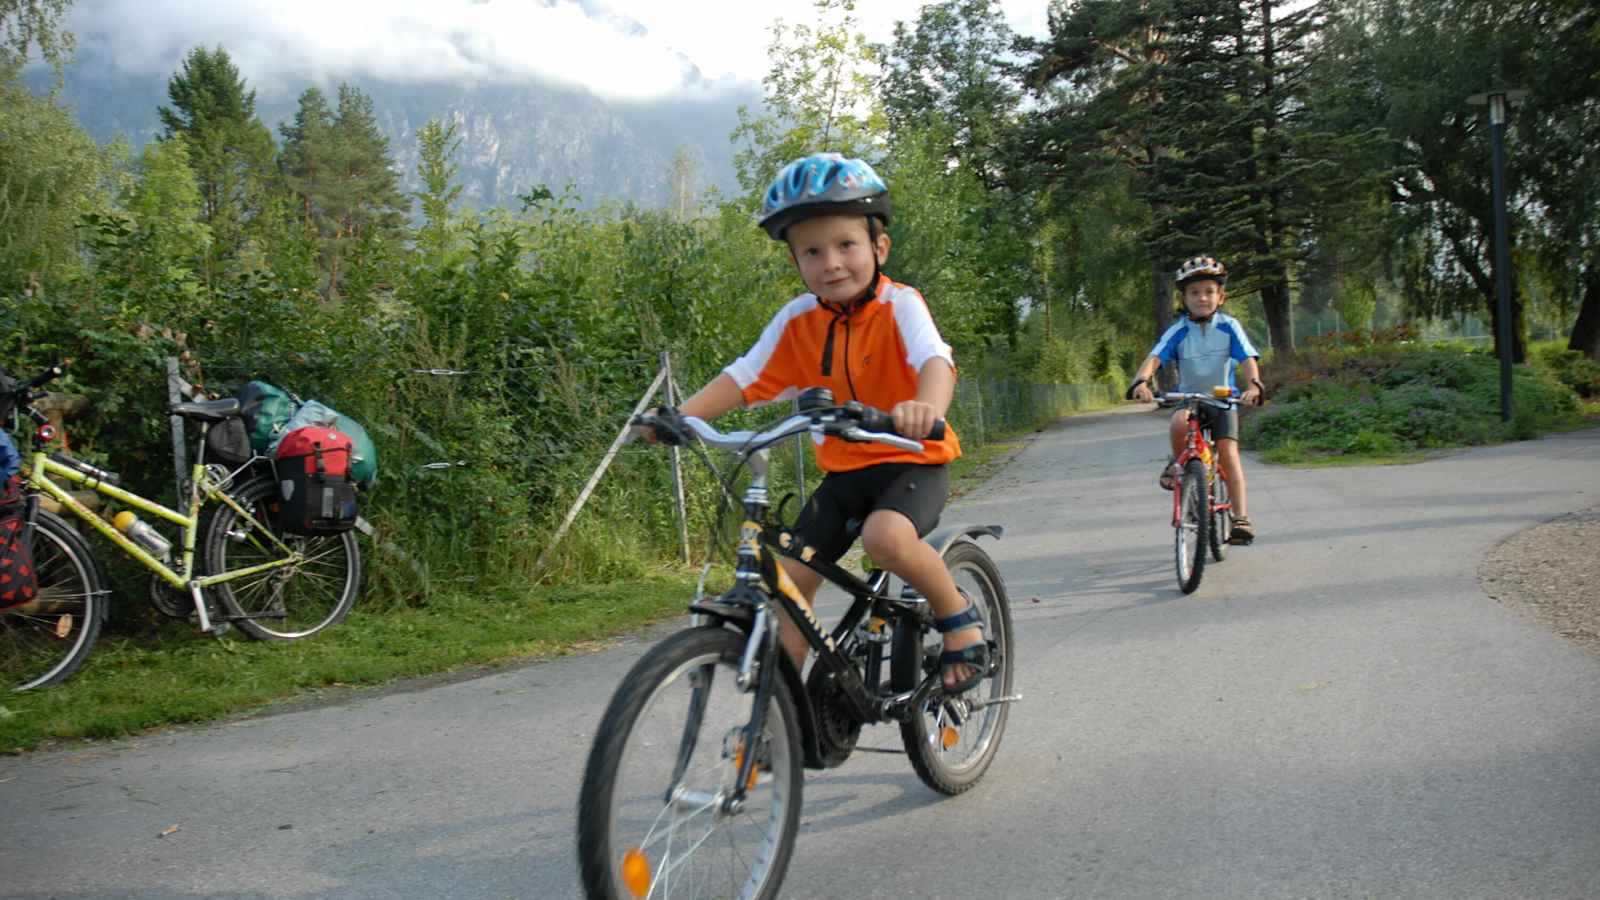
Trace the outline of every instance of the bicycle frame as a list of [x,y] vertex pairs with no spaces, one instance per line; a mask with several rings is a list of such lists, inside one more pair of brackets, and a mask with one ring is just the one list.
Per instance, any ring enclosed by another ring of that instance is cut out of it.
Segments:
[[[1187,420],[1187,434],[1185,447],[1173,463],[1181,473],[1190,460],[1199,458],[1207,469],[1208,479],[1220,477],[1227,482],[1226,471],[1219,465],[1212,442],[1208,438],[1208,428],[1200,423],[1200,419],[1196,414],[1198,405],[1207,400],[1200,398],[1191,398],[1186,403],[1190,413]],[[1178,527],[1182,520],[1182,499],[1180,490],[1173,490],[1173,526]],[[1210,514],[1232,508],[1231,493],[1227,503],[1214,504],[1212,492],[1207,490],[1207,501]]]
[[[768,434],[781,431],[781,436],[745,456],[752,478],[746,490],[733,587],[714,600],[697,600],[689,609],[705,620],[734,625],[748,635],[737,678],[739,689],[756,694],[751,718],[745,725],[744,740],[752,747],[763,730],[773,676],[786,679],[800,714],[808,768],[826,768],[809,696],[797,670],[780,648],[772,605],[775,601],[800,631],[817,657],[815,665],[833,676],[852,713],[863,723],[908,720],[941,684],[937,673],[925,678],[915,690],[885,696],[881,681],[888,624],[910,619],[931,622],[932,614],[926,600],[906,585],[897,599],[885,592],[891,574],[880,569],[864,580],[835,564],[815,559],[811,548],[800,546],[790,531],[766,521],[771,507],[767,488],[768,446],[792,435],[819,429],[803,416],[795,416]],[[780,556],[797,560],[851,595],[854,601],[831,632],[827,631],[805,602],[799,589],[778,560]],[[1001,535],[997,526],[952,525],[926,538],[941,552],[946,545],[964,536]],[[865,677],[840,646],[864,621],[867,626]],[[747,754],[741,761],[728,804],[730,812],[743,802],[753,759]],[[683,767],[699,735],[687,735],[678,768]],[[974,711],[999,700],[966,707]]]
[[[268,529],[257,529],[286,554],[284,558],[229,572],[195,577],[194,565],[200,507],[214,498],[235,510],[243,521],[252,522],[251,514],[209,478],[203,463],[197,461],[191,469],[190,512],[186,515],[112,484],[101,478],[52,459],[41,449],[35,449],[26,485],[48,496],[91,526],[125,553],[178,589],[187,591],[192,595],[202,631],[211,631],[210,618],[199,591],[212,585],[297,563],[300,557]],[[180,570],[170,567],[123,534],[102,516],[91,510],[52,480],[50,476],[56,476],[179,526],[183,537]]]

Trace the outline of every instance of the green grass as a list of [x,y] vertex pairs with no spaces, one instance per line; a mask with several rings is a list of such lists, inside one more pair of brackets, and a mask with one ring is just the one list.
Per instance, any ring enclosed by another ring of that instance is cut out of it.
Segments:
[[367,612],[358,605],[345,622],[308,641],[268,644],[231,634],[218,638],[195,636],[176,623],[159,630],[156,642],[109,635],[97,643],[83,669],[65,683],[45,689],[0,696],[0,753],[31,749],[49,740],[117,737],[160,726],[208,720],[324,689],[380,684],[398,679],[549,657],[594,646],[622,630],[681,613],[694,588],[696,573],[679,571],[611,584],[523,588],[504,586],[478,594],[446,586],[420,607]]

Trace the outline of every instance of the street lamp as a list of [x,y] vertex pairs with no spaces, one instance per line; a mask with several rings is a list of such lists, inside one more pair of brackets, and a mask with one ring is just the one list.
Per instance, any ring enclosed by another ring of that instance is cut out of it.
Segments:
[[1488,105],[1493,151],[1492,181],[1495,240],[1495,261],[1498,319],[1497,340],[1500,350],[1501,417],[1503,422],[1511,421],[1512,384],[1511,311],[1509,281],[1509,260],[1504,182],[1504,136],[1507,104],[1522,100],[1529,93],[1524,89],[1498,88],[1488,92],[1472,95],[1467,99],[1472,105]]

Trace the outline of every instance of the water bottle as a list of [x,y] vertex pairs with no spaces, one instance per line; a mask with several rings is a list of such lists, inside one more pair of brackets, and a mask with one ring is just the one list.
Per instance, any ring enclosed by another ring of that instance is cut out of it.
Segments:
[[140,521],[131,511],[125,510],[116,515],[113,521],[114,526],[127,537],[158,559],[166,560],[170,553],[171,545],[169,541],[153,528]]

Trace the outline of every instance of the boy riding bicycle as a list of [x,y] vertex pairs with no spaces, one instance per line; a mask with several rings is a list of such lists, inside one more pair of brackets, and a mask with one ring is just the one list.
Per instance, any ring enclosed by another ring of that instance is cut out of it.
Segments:
[[[759,225],[775,240],[785,241],[808,291],[779,309],[753,347],[679,407],[680,414],[708,420],[736,408],[790,399],[809,387],[826,387],[842,400],[855,400],[890,412],[899,435],[925,440],[951,403],[955,380],[953,357],[919,291],[885,277],[880,268],[888,259],[890,204],[886,184],[865,161],[821,152],[794,161],[781,170],[765,194]],[[854,542],[846,523],[858,520],[864,547],[875,564],[898,575],[931,603],[945,647],[941,660],[945,688],[953,694],[970,689],[988,672],[989,653],[981,620],[955,584],[936,550],[920,539],[936,526],[949,492],[949,462],[962,454],[954,430],[946,427],[943,439],[924,441],[921,455],[876,443],[852,443],[830,436],[813,447],[825,477],[806,503],[793,530],[811,559],[836,562]],[[823,579],[818,573],[794,559],[780,559],[809,609]],[[810,650],[800,630],[785,619],[779,638],[798,670]]]
[[[1227,268],[1218,260],[1203,256],[1189,259],[1178,268],[1175,276],[1186,314],[1161,336],[1138,371],[1130,391],[1135,399],[1148,403],[1154,399],[1147,382],[1162,362],[1177,361],[1180,392],[1207,392],[1222,384],[1236,391],[1235,365],[1248,386],[1240,395],[1240,402],[1259,405],[1263,388],[1259,375],[1259,356],[1240,322],[1219,310],[1226,301]],[[1234,514],[1230,543],[1250,544],[1256,535],[1248,514],[1247,490],[1239,452],[1237,411],[1201,407],[1199,411],[1213,435],[1221,466],[1227,478]],[[1171,454],[1159,478],[1162,488],[1174,490],[1178,473],[1174,462],[1184,448],[1189,412],[1181,407],[1172,416],[1169,432]]]

